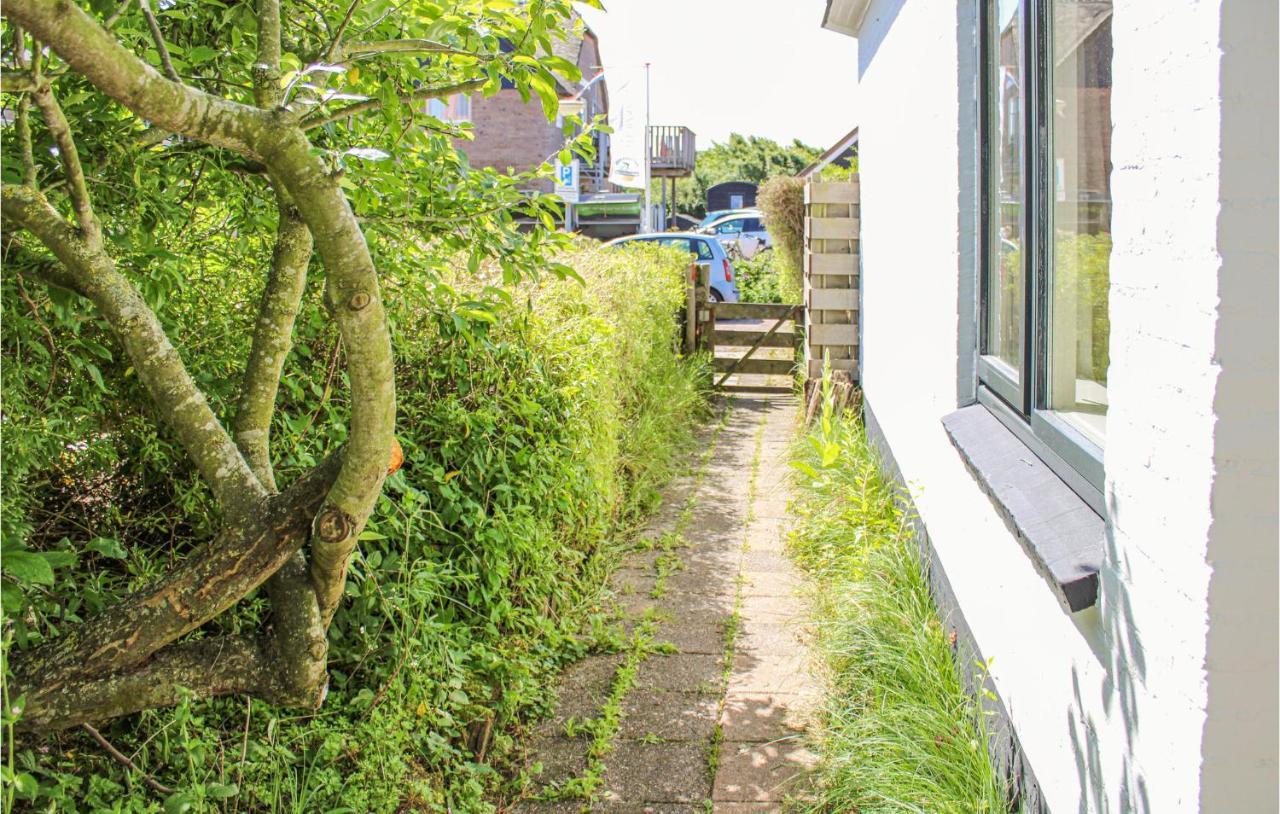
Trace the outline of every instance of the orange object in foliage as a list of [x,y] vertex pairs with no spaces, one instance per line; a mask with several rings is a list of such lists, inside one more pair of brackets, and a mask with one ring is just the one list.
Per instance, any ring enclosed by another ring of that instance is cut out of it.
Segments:
[[403,450],[398,440],[393,437],[392,442],[390,458],[387,473],[389,475],[397,471],[401,466],[404,460],[404,455]]

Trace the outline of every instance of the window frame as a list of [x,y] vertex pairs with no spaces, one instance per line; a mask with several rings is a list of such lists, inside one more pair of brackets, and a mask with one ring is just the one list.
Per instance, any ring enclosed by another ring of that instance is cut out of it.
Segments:
[[1049,299],[1054,208],[1052,203],[1053,121],[1048,108],[1053,96],[1050,0],[1017,0],[1023,21],[1022,56],[1025,69],[1022,117],[1023,135],[1021,174],[1024,200],[1022,270],[1023,277],[1022,330],[1023,363],[1015,381],[1006,362],[988,353],[990,325],[990,286],[997,239],[993,239],[992,222],[994,214],[992,171],[995,159],[996,107],[992,91],[995,24],[998,0],[981,0],[979,28],[979,182],[978,338],[977,371],[979,399],[1099,514],[1104,514],[1104,450],[1048,408],[1048,365],[1050,353]]

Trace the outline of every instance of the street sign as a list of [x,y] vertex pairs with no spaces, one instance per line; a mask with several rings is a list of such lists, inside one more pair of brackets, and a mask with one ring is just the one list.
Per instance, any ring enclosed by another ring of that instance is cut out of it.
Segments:
[[555,162],[555,186],[554,193],[566,203],[578,203],[580,199],[580,161],[576,158],[566,165],[557,160]]

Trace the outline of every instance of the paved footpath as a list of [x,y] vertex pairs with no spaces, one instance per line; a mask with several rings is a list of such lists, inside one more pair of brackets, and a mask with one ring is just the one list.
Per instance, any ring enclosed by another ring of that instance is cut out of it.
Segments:
[[702,454],[691,472],[671,485],[660,511],[612,581],[623,638],[620,652],[590,656],[567,670],[560,680],[558,709],[536,731],[530,746],[530,766],[541,765],[529,798],[509,809],[522,814],[589,811],[657,814],[770,812],[781,810],[784,798],[803,795],[803,774],[815,757],[802,746],[802,730],[817,699],[816,682],[807,660],[799,574],[784,553],[789,448],[795,433],[798,407],[794,396],[736,396],[726,400],[720,420],[706,430]]

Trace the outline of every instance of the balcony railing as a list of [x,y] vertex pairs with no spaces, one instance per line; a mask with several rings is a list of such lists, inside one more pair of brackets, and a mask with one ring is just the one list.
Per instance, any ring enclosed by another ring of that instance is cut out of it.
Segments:
[[695,135],[689,128],[681,126],[650,126],[649,133],[651,176],[656,177],[684,177],[692,174],[694,167],[696,150]]

